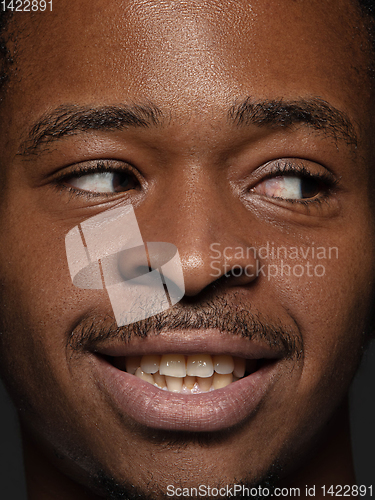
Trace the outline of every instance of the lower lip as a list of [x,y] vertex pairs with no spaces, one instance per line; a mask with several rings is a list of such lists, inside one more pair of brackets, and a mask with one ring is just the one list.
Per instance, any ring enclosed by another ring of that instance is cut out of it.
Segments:
[[201,394],[190,395],[174,393],[160,389],[128,373],[116,368],[102,357],[96,355],[97,365],[96,379],[101,391],[108,395],[118,409],[142,425],[156,429],[180,431],[197,431],[201,432],[218,431],[237,425],[255,413],[260,403],[276,381],[275,372],[279,363],[273,362],[264,366],[257,371],[223,388]]

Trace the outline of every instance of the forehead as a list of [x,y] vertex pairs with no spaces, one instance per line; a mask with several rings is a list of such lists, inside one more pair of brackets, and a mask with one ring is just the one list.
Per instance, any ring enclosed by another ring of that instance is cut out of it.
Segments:
[[366,59],[362,51],[364,32],[357,28],[358,20],[354,7],[346,1],[324,2],[302,0],[237,2],[199,1],[96,1],[82,0],[73,3],[65,0],[53,4],[53,12],[43,12],[28,18],[17,18],[18,40],[16,44],[17,78],[13,78],[10,96],[18,94],[14,111],[20,124],[29,117],[65,103],[101,104],[150,100],[162,109],[176,115],[226,107],[238,97],[271,98],[321,97],[349,112],[353,107],[352,88],[363,87],[364,96],[369,92],[363,78]]

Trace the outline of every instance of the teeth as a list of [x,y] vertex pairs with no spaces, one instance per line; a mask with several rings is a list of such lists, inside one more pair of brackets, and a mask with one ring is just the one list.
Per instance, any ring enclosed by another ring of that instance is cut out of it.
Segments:
[[234,367],[233,372],[234,376],[238,377],[239,378],[243,377],[245,373],[245,370],[246,362],[244,358],[235,357],[234,360]]
[[213,363],[215,372],[219,374],[230,374],[233,372],[234,368],[234,361],[232,356],[226,355],[218,355],[213,357]]
[[188,389],[192,389],[193,388],[196,381],[196,378],[192,376],[186,376],[184,379],[184,384]]
[[161,388],[162,388],[166,387],[166,383],[165,376],[160,374],[159,372],[158,372],[153,375],[156,385],[157,385]]
[[244,377],[245,373],[250,374],[258,369],[258,360],[252,359],[248,360],[228,355],[212,355],[202,353],[186,356],[180,354],[150,355],[127,357],[113,357],[114,366],[135,376],[162,389],[174,392],[190,394],[197,394],[222,388]]
[[165,376],[165,378],[168,390],[172,392],[181,392],[183,383],[183,378],[179,377],[169,376]]
[[156,355],[144,355],[146,356],[142,356],[141,363],[141,367],[144,372],[151,374],[153,374],[159,371],[160,361],[161,357]]
[[159,374],[164,375],[176,377],[186,377],[186,363],[184,355],[172,354],[168,355],[164,355],[161,357]]
[[140,367],[136,369],[135,376],[143,380],[152,384],[154,384],[154,379],[153,375],[146,373],[145,373]]
[[[140,356],[136,356],[134,357],[127,357],[125,363],[126,367],[126,371],[131,374],[135,374],[136,371],[139,366],[140,366],[141,362],[141,358]],[[120,360],[124,358],[118,358]]]
[[223,374],[215,373],[213,377],[213,385],[214,389],[219,389],[225,387],[231,383],[232,383],[233,379],[233,377],[232,373],[227,374]]
[[197,355],[188,356],[187,361],[187,375],[191,376],[195,376],[205,378],[213,376],[214,369],[213,365],[212,358],[209,354],[199,354]]
[[198,386],[202,392],[208,392],[212,386],[213,376],[206,378],[197,377]]

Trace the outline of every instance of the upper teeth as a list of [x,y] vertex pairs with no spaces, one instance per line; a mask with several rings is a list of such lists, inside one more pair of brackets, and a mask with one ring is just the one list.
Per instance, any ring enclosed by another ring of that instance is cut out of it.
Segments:
[[257,361],[226,355],[212,355],[203,353],[186,356],[181,354],[150,355],[121,357],[115,357],[113,362],[116,367],[133,375],[160,388],[174,392],[179,392],[191,394],[205,392],[224,387],[244,376],[246,368],[251,374],[256,368]]
[[126,371],[134,375],[139,366],[143,372],[150,374],[154,374],[158,372],[162,375],[184,378],[185,376],[208,378],[213,376],[214,372],[225,375],[232,373],[235,377],[240,378],[244,376],[245,372],[245,359],[228,355],[220,355],[198,354],[187,356],[180,354],[167,354],[163,355],[145,355],[141,357],[127,357],[125,361]]

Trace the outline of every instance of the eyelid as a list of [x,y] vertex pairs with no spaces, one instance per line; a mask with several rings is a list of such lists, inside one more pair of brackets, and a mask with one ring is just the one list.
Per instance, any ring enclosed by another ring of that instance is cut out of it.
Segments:
[[338,180],[333,173],[326,169],[313,172],[307,168],[302,160],[292,161],[289,159],[284,160],[278,160],[275,162],[270,162],[267,164],[271,165],[270,169],[259,182],[259,183],[267,179],[285,175],[306,177],[316,179],[326,183],[328,187],[332,188],[338,184]]
[[55,178],[59,180],[65,179],[69,177],[77,177],[81,176],[96,173],[107,172],[111,171],[114,172],[129,172],[134,174],[138,179],[139,172],[134,166],[129,163],[120,160],[99,159],[95,160],[89,160],[77,163],[68,167],[58,174]]

